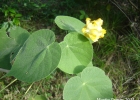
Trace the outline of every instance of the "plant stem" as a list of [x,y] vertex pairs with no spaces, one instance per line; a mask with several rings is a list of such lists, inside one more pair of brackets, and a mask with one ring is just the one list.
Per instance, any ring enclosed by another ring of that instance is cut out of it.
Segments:
[[5,69],[0,68],[1,73],[2,72],[4,72],[8,73],[10,71]]

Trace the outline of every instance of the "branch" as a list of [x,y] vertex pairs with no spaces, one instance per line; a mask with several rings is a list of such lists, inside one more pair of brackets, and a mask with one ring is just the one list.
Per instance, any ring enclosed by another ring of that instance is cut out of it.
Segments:
[[131,5],[136,9],[139,10],[137,6],[132,2],[129,0],[128,0]]

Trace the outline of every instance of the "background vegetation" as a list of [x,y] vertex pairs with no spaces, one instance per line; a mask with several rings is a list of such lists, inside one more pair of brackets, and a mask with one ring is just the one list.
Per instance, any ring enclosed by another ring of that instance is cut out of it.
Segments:
[[[88,0],[84,1],[80,0],[9,0],[1,0],[0,5],[0,26],[3,27],[5,22],[9,22],[11,21],[14,25],[18,25],[26,29],[31,32],[36,30],[45,28],[53,30],[56,34],[57,38],[57,41],[61,41],[67,33],[68,32],[58,29],[54,22],[54,18],[58,15],[66,15],[78,18],[84,22],[86,17],[90,17],[92,19],[103,18],[104,22],[103,28],[104,26],[107,31],[105,38],[99,40],[99,42],[93,44],[94,50],[93,65],[97,66],[103,69],[113,82],[114,98],[136,98],[136,100],[140,97],[140,23],[140,0]],[[19,100],[23,99],[25,100],[32,96],[40,95],[44,95],[50,100],[62,100],[62,91],[64,86],[66,82],[71,76],[65,74],[58,69],[57,71],[53,73],[45,79],[38,82],[32,84],[28,84],[23,82],[17,81],[15,82],[7,88],[2,91],[2,89],[15,79],[10,77],[0,80],[0,100]],[[2,77],[5,73],[0,72],[0,77]]]

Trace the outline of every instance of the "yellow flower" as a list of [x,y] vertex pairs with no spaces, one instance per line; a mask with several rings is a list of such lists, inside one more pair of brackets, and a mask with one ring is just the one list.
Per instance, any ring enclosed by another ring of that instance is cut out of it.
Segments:
[[90,18],[86,18],[86,24],[82,29],[82,31],[87,38],[89,38],[94,42],[98,41],[99,38],[103,38],[105,33],[106,33],[106,30],[102,28],[103,20],[100,18],[96,19],[98,20],[91,21],[91,19]]

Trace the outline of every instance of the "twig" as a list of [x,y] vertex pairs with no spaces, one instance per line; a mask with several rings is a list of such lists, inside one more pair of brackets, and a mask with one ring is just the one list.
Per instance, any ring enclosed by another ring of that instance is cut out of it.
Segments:
[[124,14],[131,23],[133,23],[127,15],[121,8],[121,7],[118,6],[116,1],[114,0],[114,2],[111,0],[109,1],[112,3]]
[[28,88],[24,94],[21,100],[23,100],[23,99],[28,92],[31,88],[33,84],[33,82]]
[[137,6],[132,2],[129,0],[128,0],[131,5],[136,9],[139,10]]
[[32,86],[34,84],[32,83],[27,90],[24,95],[26,95]]
[[1,92],[12,84],[16,81],[18,80],[16,79],[14,80],[1,90],[0,91]]
[[[121,9],[121,6],[120,8],[118,4],[117,6],[117,2],[115,0],[111,1],[113,0],[108,0],[112,3],[124,14],[131,24],[131,28],[135,31],[133,32],[136,32],[137,35],[140,39],[140,35],[137,29],[134,24],[136,23],[132,21],[131,21],[127,14]],[[128,1],[132,2],[130,0]],[[113,3],[113,1],[114,1],[114,2]]]
[[110,63],[114,55],[114,54],[113,52],[106,62],[104,68],[106,68]]

